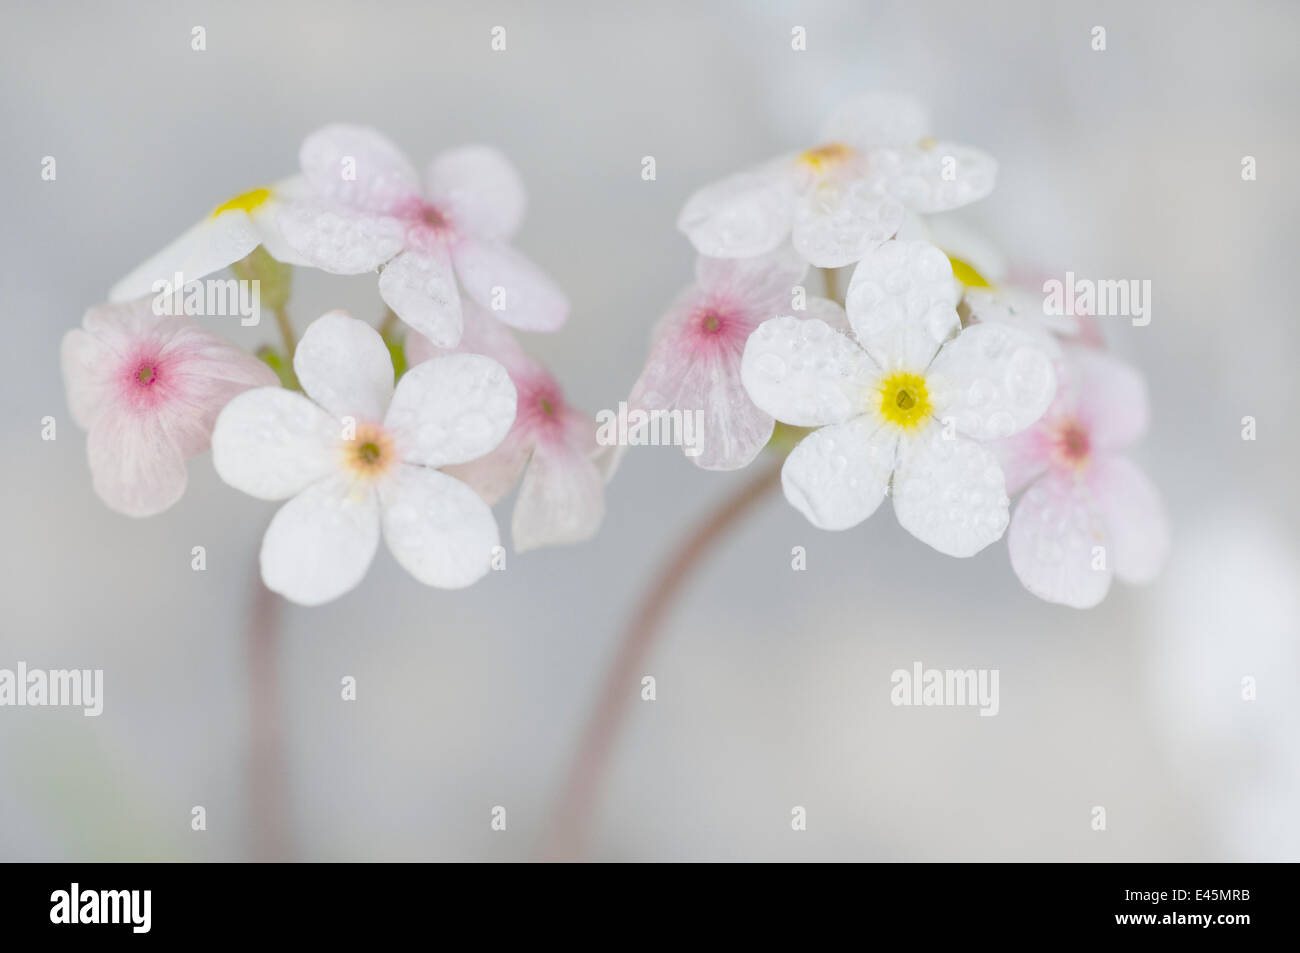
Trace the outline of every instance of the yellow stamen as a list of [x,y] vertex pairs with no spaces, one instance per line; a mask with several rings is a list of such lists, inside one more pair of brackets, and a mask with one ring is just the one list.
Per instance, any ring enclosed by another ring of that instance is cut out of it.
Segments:
[[847,160],[852,154],[852,148],[842,143],[829,143],[804,152],[799,157],[799,162],[816,172],[824,171],[827,167]]
[[950,254],[948,255],[955,278],[964,286],[970,288],[989,288],[993,285],[973,266],[964,260]]
[[238,210],[250,213],[265,203],[271,196],[271,191],[267,188],[257,188],[234,197],[216,208],[211,214],[214,218],[225,212]]
[[906,372],[896,372],[889,375],[880,382],[880,412],[887,421],[905,429],[916,429],[930,416],[932,409],[925,380],[922,376]]

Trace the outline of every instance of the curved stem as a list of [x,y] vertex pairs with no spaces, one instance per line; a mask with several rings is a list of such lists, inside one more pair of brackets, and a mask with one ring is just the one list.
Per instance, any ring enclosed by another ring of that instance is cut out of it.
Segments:
[[759,472],[723,502],[679,544],[641,600],[622,638],[592,713],[588,721],[562,795],[546,855],[548,859],[577,860],[584,854],[587,827],[627,705],[639,687],[639,676],[664,621],[700,562],[739,521],[779,485],[783,456],[762,464]]
[[249,708],[249,765],[250,856],[257,861],[282,861],[289,855],[285,800],[283,740],[278,685],[278,641],[276,637],[283,606],[280,598],[263,584],[259,572],[256,577],[248,630]]
[[285,347],[288,360],[292,361],[296,347],[296,338],[292,323],[286,307],[280,306],[273,309],[275,318]]

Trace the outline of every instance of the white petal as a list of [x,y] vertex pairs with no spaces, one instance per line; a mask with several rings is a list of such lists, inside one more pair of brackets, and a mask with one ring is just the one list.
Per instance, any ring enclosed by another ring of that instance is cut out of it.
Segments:
[[452,253],[456,272],[467,294],[504,323],[523,330],[545,332],[557,330],[566,321],[569,311],[568,299],[557,285],[536,264],[514,249],[504,243],[462,239],[454,247]]
[[187,484],[187,471],[181,451],[155,416],[119,411],[100,415],[88,432],[87,453],[95,491],[110,508],[129,516],[141,517],[154,515],[168,509],[182,496]]
[[952,215],[938,215],[924,221],[929,240],[944,251],[951,258],[956,258],[970,267],[989,284],[1000,284],[1005,278],[1008,270],[1005,256],[985,235],[970,227],[964,220]]
[[1095,459],[1088,481],[1093,494],[1095,508],[1103,518],[1112,546],[1112,567],[1117,577],[1128,583],[1143,584],[1153,581],[1163,568],[1169,549],[1169,527],[1160,493],[1148,477],[1127,458],[1114,456]]
[[923,372],[944,341],[957,332],[960,322],[955,307],[960,293],[949,260],[937,247],[921,241],[891,241],[869,252],[854,270],[846,300],[848,317],[860,342],[882,368],[889,371],[900,369],[912,372]]
[[359,489],[342,476],[335,476],[312,485],[284,504],[274,516],[263,539],[260,555],[262,578],[267,587],[295,603],[312,606],[331,601],[355,587],[365,575],[373,559],[379,541],[379,509],[375,491],[368,489]]
[[819,529],[842,530],[857,525],[873,513],[884,498],[895,463],[898,440],[897,431],[863,415],[840,424],[822,428],[802,440],[788,456],[782,470],[782,483],[786,498]]
[[881,92],[869,92],[842,104],[833,111],[822,127],[821,138],[824,143],[842,143],[861,149],[877,146],[911,145],[925,136],[929,128],[929,119],[923,106],[909,97]]
[[747,392],[757,406],[777,419],[792,425],[810,427],[842,422],[864,411],[868,390],[880,374],[869,356],[852,340],[817,319],[802,320],[787,316],[766,321],[751,334],[746,345],[741,366],[742,379]]
[[989,449],[969,439],[958,436],[945,440],[942,427],[930,426],[920,433],[903,437],[893,484],[895,510],[901,525],[919,539],[945,554],[958,557],[970,557],[1002,536],[1007,526],[1009,515],[1003,475],[996,458]]
[[996,181],[997,163],[991,156],[977,149],[949,142],[940,142],[931,147],[896,150],[889,149],[873,151],[869,157],[873,172],[884,180],[891,195],[910,209],[922,214],[932,214],[958,208],[983,198],[993,190]]
[[842,178],[830,176],[812,186],[796,207],[792,235],[794,247],[814,266],[829,268],[841,267],[858,261],[872,249],[891,238],[903,224],[904,210],[898,202],[878,192],[872,179],[859,177]]
[[419,176],[399,148],[374,129],[353,125],[337,124],[318,129],[303,141],[299,156],[303,172],[315,191],[327,200],[348,206],[354,210],[387,213],[394,211],[404,204],[420,199]]
[[1066,474],[1053,471],[1031,486],[1018,503],[1007,535],[1012,567],[1023,585],[1038,598],[1076,608],[1089,608],[1100,603],[1108,591],[1112,576],[1112,565],[1109,557],[1098,560],[1093,547],[1107,547],[1108,542],[1102,520],[1091,504],[1085,487]]
[[403,464],[393,478],[381,487],[383,532],[389,548],[398,563],[421,583],[442,588],[462,588],[475,582],[490,570],[494,550],[499,544],[499,532],[489,506],[463,483],[437,470]]
[[462,331],[462,315],[460,298],[450,260],[445,250],[439,249],[433,255],[410,251],[404,252],[385,265],[379,279],[379,291],[382,298],[402,320],[440,347],[453,347],[459,342]]
[[182,284],[188,284],[222,269],[247,256],[261,243],[261,235],[248,213],[242,210],[230,210],[217,215],[209,215],[118,282],[109,292],[109,301],[120,302],[162,293],[164,284],[170,290],[178,272],[182,277]]
[[1050,357],[1035,346],[1031,337],[1006,324],[991,323],[970,326],[941,348],[925,377],[937,418],[952,418],[958,431],[979,440],[1003,439],[1028,427],[1040,419],[1051,403],[1056,391],[1056,380]]
[[802,320],[820,320],[828,325],[838,332],[852,338],[853,332],[848,320],[845,309],[837,302],[827,298],[819,297],[807,297],[805,310],[794,312],[794,316]]
[[350,275],[373,271],[404,249],[407,226],[399,219],[384,215],[355,211],[341,205],[328,205],[313,200],[285,204],[278,209],[276,223],[285,240],[297,253],[316,267],[331,273]]
[[276,500],[289,498],[330,474],[338,464],[339,422],[301,394],[276,387],[249,390],[231,400],[218,416],[212,436],[213,464],[219,476],[229,485],[259,499]]
[[517,397],[515,388],[507,372],[497,361],[481,355],[451,354],[421,363],[404,374],[392,399],[384,425],[397,436],[400,456],[408,462],[433,467],[467,462],[487,454],[501,443],[514,422]]
[[754,170],[739,173],[701,188],[690,196],[678,217],[677,226],[687,236],[700,254],[717,258],[747,258],[771,252],[789,236],[792,223],[795,177],[791,160],[786,158]]
[[492,147],[471,145],[445,151],[434,158],[426,172],[426,193],[430,201],[451,219],[459,233],[487,239],[505,239],[513,235],[522,221],[526,204],[524,183],[516,169],[502,153]]
[[808,263],[787,244],[767,254],[751,258],[712,258],[699,255],[696,262],[696,275],[698,286],[716,299],[752,307],[777,307],[775,311],[764,318],[790,310],[795,286],[802,285],[808,271]]
[[339,310],[321,316],[309,325],[295,351],[293,364],[295,373],[306,394],[327,411],[337,416],[351,416],[361,420],[378,421],[383,418],[393,393],[394,373],[390,352],[379,333],[369,325]]
[[590,538],[597,532],[605,511],[602,476],[592,461],[583,455],[564,448],[538,448],[527,465],[512,517],[512,537],[515,550],[521,552],[542,546],[581,542]]

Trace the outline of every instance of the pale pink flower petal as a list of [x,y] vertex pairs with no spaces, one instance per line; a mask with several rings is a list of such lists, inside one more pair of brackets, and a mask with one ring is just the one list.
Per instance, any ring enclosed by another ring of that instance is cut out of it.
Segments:
[[336,475],[311,485],[284,504],[274,515],[264,537],[260,555],[262,577],[268,588],[301,605],[314,606],[333,600],[355,587],[365,575],[375,555],[380,535],[379,507],[375,493],[369,489],[358,490],[343,475]]
[[[1112,579],[1112,564],[1103,551],[1108,543],[1104,521],[1093,505],[1086,487],[1068,473],[1054,470],[1032,485],[1017,505],[1007,534],[1012,567],[1023,585],[1038,598],[1080,609],[1093,607],[1104,599]],[[1103,547],[1102,559],[1098,561],[1096,547]]]
[[534,452],[525,472],[512,517],[512,537],[515,551],[522,552],[542,546],[581,542],[595,535],[604,516],[603,478],[590,456],[576,451],[562,444],[552,445],[540,444]]
[[1135,369],[1104,352],[1089,348],[1075,348],[1071,356],[1075,386],[1078,418],[1089,429],[1093,447],[1105,450],[1120,450],[1129,446],[1145,432],[1149,418],[1149,403],[1144,379]]
[[176,442],[167,431],[163,419],[157,415],[139,415],[127,412],[102,414],[88,431],[87,452],[95,492],[111,508],[128,516],[141,517],[154,515],[172,506],[183,494],[187,484],[185,460]]
[[697,284],[706,294],[719,301],[730,302],[737,307],[748,308],[763,312],[762,318],[773,317],[776,313],[789,312],[793,305],[793,289],[802,284],[808,272],[808,264],[788,244],[771,253],[752,258],[734,259],[697,257],[695,269]]
[[1114,551],[1110,554],[1116,576],[1128,584],[1145,584],[1154,580],[1163,568],[1169,549],[1169,530],[1164,506],[1159,491],[1146,475],[1126,457],[1110,456],[1096,461],[1088,477],[1096,508],[1104,520]]
[[413,329],[443,347],[455,346],[462,332],[462,307],[449,254],[442,245],[425,252],[409,251],[401,253],[384,267],[379,280],[379,292],[384,301]]
[[123,304],[98,306],[86,312],[82,330],[69,331],[62,344],[62,364],[69,403],[76,421],[89,430],[88,451],[95,487],[108,505],[131,516],[153,515],[172,505],[183,492],[186,480],[184,460],[207,449],[216,414],[235,396],[248,388],[276,384],[276,377],[266,365],[199,327],[191,318],[154,316],[148,298]]
[[791,158],[786,157],[752,170],[736,174],[701,188],[690,196],[678,217],[677,225],[702,255],[720,258],[748,258],[768,253],[783,243],[791,233],[796,179]]
[[406,203],[420,198],[419,178],[414,168],[398,147],[376,130],[362,126],[335,124],[313,132],[303,141],[299,156],[301,167],[311,186],[321,197],[359,211],[391,213]]
[[304,200],[282,208],[277,221],[286,241],[301,255],[314,266],[331,273],[349,275],[372,272],[395,256],[405,247],[407,227],[402,220],[385,214],[361,212],[312,200]]
[[503,154],[491,147],[470,145],[447,150],[432,159],[426,174],[426,194],[430,201],[445,211],[463,233],[484,239],[506,239],[514,234],[522,222],[526,205],[525,187],[519,173]]
[[463,238],[453,246],[452,254],[456,272],[468,296],[490,311],[502,322],[524,330],[546,332],[557,330],[567,320],[569,309],[568,299],[556,284],[532,261],[506,244]]

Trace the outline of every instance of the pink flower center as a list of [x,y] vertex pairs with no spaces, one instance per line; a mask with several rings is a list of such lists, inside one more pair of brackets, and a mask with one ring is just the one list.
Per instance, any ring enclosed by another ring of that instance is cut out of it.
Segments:
[[142,388],[148,388],[158,381],[158,368],[156,364],[152,362],[143,362],[137,369],[134,376],[138,386]]
[[1088,431],[1075,420],[1069,420],[1058,430],[1056,442],[1056,453],[1059,459],[1071,466],[1078,467],[1083,465],[1089,457],[1091,448],[1091,441]]
[[447,220],[444,214],[434,206],[426,204],[421,209],[419,215],[424,224],[434,229],[440,230],[447,227]]

